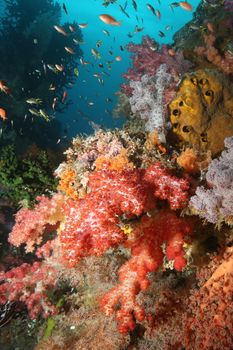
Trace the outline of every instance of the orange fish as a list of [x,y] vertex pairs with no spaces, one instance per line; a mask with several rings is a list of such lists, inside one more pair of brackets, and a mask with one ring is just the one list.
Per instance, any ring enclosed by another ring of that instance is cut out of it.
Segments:
[[5,109],[1,108],[0,109],[0,118],[4,119],[3,120],[4,122],[7,118]]
[[179,4],[184,10],[188,11],[192,11],[193,10],[192,5],[185,1],[183,2],[179,2]]
[[64,48],[68,53],[73,54],[74,54],[74,50],[70,47],[66,47],[66,45]]
[[115,18],[110,15],[106,14],[101,14],[103,15],[99,15],[100,20],[107,24],[111,25],[118,26],[122,23],[118,21],[117,22]]
[[74,33],[75,31],[76,33],[76,30],[74,26],[70,25],[69,26],[69,30]]
[[59,64],[55,64],[56,69],[61,72],[64,70],[64,66]]
[[116,56],[115,59],[117,61],[121,61],[122,60],[121,56]]
[[63,93],[62,99],[62,103],[66,100],[67,96],[67,92],[66,89]]
[[56,25],[54,25],[54,29],[59,33],[65,36],[67,36],[68,35],[64,28],[60,26]]
[[215,30],[214,27],[213,23],[208,22],[207,25],[208,30],[212,33],[214,33]]
[[0,80],[0,90],[6,94],[12,95],[11,94],[11,89],[8,87],[6,82],[2,80]]
[[82,29],[86,28],[88,25],[88,23],[82,23],[77,25]]
[[173,48],[169,48],[171,49],[168,49],[168,54],[173,57],[177,54],[176,53],[174,49]]

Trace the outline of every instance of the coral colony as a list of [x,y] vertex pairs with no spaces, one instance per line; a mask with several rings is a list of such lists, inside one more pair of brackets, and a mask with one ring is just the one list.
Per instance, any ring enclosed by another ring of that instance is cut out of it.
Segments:
[[[35,349],[143,349],[229,350],[233,348],[232,328],[233,256],[232,240],[233,206],[233,118],[232,54],[226,51],[214,28],[205,21],[205,34],[200,31],[195,51],[200,55],[192,60],[188,47],[176,50],[168,46],[160,46],[148,36],[144,37],[141,44],[129,44],[128,49],[132,54],[133,65],[125,75],[126,80],[121,89],[119,100],[124,102],[122,109],[130,111],[127,122],[121,129],[104,131],[100,129],[90,136],[77,136],[65,153],[67,159],[56,168],[55,175],[59,182],[56,191],[38,196],[33,207],[22,207],[15,216],[15,224],[9,236],[9,242],[16,250],[24,248],[24,260],[9,267],[3,263],[0,274],[0,304],[16,303],[19,309],[26,305],[30,318],[41,321],[40,340]],[[222,26],[229,18],[227,13],[215,21],[215,28]],[[229,0],[225,8],[231,7]]]

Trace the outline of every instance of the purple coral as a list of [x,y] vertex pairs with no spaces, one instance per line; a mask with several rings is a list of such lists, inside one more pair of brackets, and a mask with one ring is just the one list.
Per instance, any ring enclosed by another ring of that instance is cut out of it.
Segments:
[[195,196],[191,197],[190,204],[191,208],[203,218],[212,223],[219,223],[223,221],[229,224],[233,224],[233,137],[225,138],[225,146],[228,150],[223,151],[219,159],[214,159],[210,164],[206,176],[208,187],[207,189],[202,186],[197,188]]

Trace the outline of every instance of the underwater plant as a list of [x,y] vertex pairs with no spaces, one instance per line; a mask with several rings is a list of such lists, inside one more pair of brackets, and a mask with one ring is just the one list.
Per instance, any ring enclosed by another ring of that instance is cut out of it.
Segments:
[[55,190],[57,182],[53,177],[53,166],[51,160],[46,151],[39,150],[35,153],[30,152],[23,156],[16,153],[15,145],[9,145],[2,148],[0,156],[0,197],[10,199],[15,205],[19,205],[19,201],[29,206],[33,204],[37,196],[43,193],[48,193]]

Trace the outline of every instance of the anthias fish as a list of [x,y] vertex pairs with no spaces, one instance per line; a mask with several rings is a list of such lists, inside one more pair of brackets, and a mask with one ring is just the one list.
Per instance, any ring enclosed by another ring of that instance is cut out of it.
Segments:
[[68,36],[67,32],[65,30],[62,26],[56,25],[54,25],[54,29],[59,33],[65,36]]
[[110,15],[106,14],[101,14],[100,16],[99,14],[99,19],[105,23],[111,25],[116,26],[118,26],[122,23],[118,21],[115,18]]

